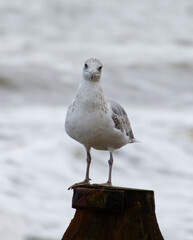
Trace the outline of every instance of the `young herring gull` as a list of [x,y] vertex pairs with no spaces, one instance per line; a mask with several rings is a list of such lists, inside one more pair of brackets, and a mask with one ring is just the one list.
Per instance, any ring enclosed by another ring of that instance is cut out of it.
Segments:
[[91,148],[99,150],[108,150],[110,154],[110,158],[108,162],[109,166],[109,170],[108,181],[101,185],[112,186],[112,179],[113,151],[114,149],[118,149],[127,144],[136,142],[131,127],[128,117],[124,109],[115,101],[104,96],[103,90],[100,82],[102,69],[103,66],[99,59],[91,58],[85,62],[83,69],[83,77],[74,100],[68,108],[65,123],[65,128],[68,135],[85,146],[87,154],[86,162],[87,161],[86,175],[84,181],[75,184],[70,187],[72,189],[78,186],[89,184],[90,179],[89,176],[89,172],[91,161],[91,157],[90,152]]

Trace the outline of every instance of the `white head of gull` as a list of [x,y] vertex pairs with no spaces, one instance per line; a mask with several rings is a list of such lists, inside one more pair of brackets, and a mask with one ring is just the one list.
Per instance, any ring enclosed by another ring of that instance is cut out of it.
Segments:
[[78,186],[89,184],[90,180],[89,176],[89,172],[91,161],[91,157],[90,152],[91,148],[99,150],[108,150],[110,154],[109,165],[109,173],[107,182],[100,185],[112,186],[112,176],[113,154],[113,149],[118,149],[127,144],[130,143],[136,142],[131,127],[128,117],[124,109],[115,101],[106,97],[103,92],[100,80],[103,66],[99,59],[91,58],[85,62],[83,69],[83,77],[74,100],[68,108],[66,117],[65,126],[66,131],[69,136],[85,146],[87,154],[86,162],[87,161],[86,175],[84,181],[75,184],[70,187],[72,189]]

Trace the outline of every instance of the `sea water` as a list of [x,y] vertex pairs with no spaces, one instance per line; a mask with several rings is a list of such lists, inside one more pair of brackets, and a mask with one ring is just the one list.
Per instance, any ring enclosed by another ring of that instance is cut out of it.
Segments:
[[[114,153],[113,184],[126,187],[151,189],[155,191],[156,211],[159,225],[164,238],[170,240],[189,240],[193,238],[193,121],[193,3],[187,0],[181,1],[168,0],[160,2],[151,0],[142,2],[130,0],[112,1],[81,1],[41,0],[27,1],[1,0],[0,7],[0,168],[0,238],[4,240],[52,240],[61,238],[74,214],[71,204],[72,192],[67,190],[70,185],[84,179],[86,165],[84,148],[78,143],[68,137],[64,130],[65,113],[75,94],[81,79],[83,62],[90,57],[98,57],[103,63],[102,84],[106,95],[118,101],[125,109],[128,114],[135,136],[141,143],[127,145]],[[99,183],[107,180],[109,156],[107,152],[92,150],[91,178],[93,183]]]

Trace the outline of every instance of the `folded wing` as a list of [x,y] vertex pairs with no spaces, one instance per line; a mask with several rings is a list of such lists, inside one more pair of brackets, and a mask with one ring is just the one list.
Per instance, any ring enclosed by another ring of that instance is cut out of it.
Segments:
[[112,120],[113,120],[115,124],[115,128],[119,129],[121,132],[125,132],[126,134],[131,140],[134,139],[134,135],[132,129],[131,130],[131,125],[127,115],[125,111],[120,104],[115,101],[111,99],[107,99],[109,104],[109,106],[112,111]]

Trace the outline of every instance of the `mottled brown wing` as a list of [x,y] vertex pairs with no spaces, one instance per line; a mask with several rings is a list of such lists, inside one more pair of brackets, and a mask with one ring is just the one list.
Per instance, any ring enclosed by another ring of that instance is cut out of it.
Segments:
[[132,129],[131,130],[131,125],[127,115],[125,111],[120,104],[119,104],[113,100],[112,99],[108,99],[108,102],[110,107],[112,111],[112,120],[114,121],[115,125],[116,128],[123,132],[125,131],[126,135],[131,139],[134,139],[134,135]]

